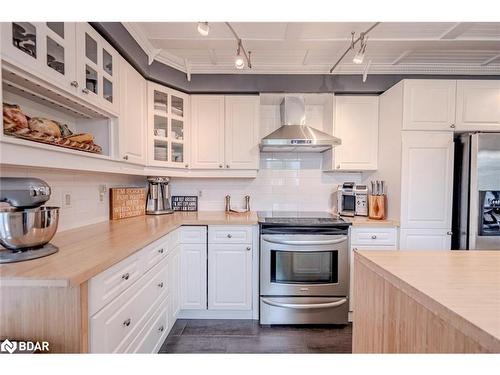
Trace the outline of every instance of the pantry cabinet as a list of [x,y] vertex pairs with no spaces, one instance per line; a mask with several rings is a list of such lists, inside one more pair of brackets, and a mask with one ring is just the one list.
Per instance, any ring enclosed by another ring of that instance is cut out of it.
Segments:
[[453,185],[453,162],[454,146],[452,133],[422,132],[403,132],[402,139],[401,215],[401,228],[451,229]]
[[219,244],[208,244],[208,309],[213,310],[251,310],[252,304],[252,244]]
[[455,127],[455,114],[456,80],[403,80],[403,122],[402,126],[403,130],[452,131]]
[[41,78],[66,91],[76,94],[77,85],[75,56],[76,52],[75,38],[76,24],[63,22],[6,22],[1,25],[2,37],[2,59],[3,59],[37,77]]
[[258,169],[259,159],[259,100],[257,96],[233,96],[211,95],[191,95],[191,111],[192,125],[191,140],[192,158],[191,167],[197,169]]
[[333,157],[331,169],[342,171],[354,171],[377,170],[378,148],[378,111],[379,103],[378,96],[337,96],[335,99],[335,110],[334,135],[342,140],[342,144],[333,148]]
[[119,128],[119,149],[121,159],[127,162],[136,164],[145,165],[147,157],[146,152],[147,118],[146,93],[146,81],[132,66],[123,59],[120,63],[120,105]]
[[180,92],[152,82],[148,82],[147,96],[148,114],[148,133],[147,137],[148,151],[148,164],[152,166],[158,166],[180,168],[189,168],[188,152],[186,139],[188,139],[188,110],[189,96]]
[[457,85],[456,131],[500,131],[500,80],[458,80]]
[[78,86],[78,94],[87,101],[99,107],[108,109],[116,114],[119,112],[119,65],[120,57],[117,51],[108,43],[86,22],[76,23],[76,74]]

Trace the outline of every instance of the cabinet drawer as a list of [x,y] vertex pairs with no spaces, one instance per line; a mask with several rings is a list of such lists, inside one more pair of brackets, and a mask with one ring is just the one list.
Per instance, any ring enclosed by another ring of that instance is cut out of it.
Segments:
[[252,243],[252,226],[209,226],[208,233],[208,243]]
[[144,249],[140,252],[140,256],[144,259],[144,270],[146,271],[152,268],[166,257],[168,252],[171,249],[168,245],[168,240],[163,239],[155,242]]
[[137,334],[132,343],[126,351],[128,353],[156,353],[167,335],[169,331],[168,312],[168,302],[163,302],[144,326],[144,328]]
[[180,229],[180,242],[183,244],[195,244],[206,243],[207,229],[205,226],[182,226]]
[[143,259],[140,252],[134,254],[92,278],[89,282],[89,316],[94,314],[137,281],[143,273]]
[[135,284],[115,299],[108,305],[90,319],[90,348],[92,353],[108,353],[121,352],[130,345],[131,342],[144,325],[144,322],[148,320],[157,307],[159,298],[166,296],[166,284],[167,277],[166,266],[166,262],[164,261],[146,274]]
[[397,232],[396,228],[351,228],[351,245],[396,245],[397,241]]

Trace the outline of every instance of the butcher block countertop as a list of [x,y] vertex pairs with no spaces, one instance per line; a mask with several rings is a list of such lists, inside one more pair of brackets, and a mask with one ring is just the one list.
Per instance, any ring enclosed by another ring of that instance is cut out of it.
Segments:
[[357,216],[353,217],[341,217],[345,220],[353,224],[351,226],[360,227],[399,227],[399,222],[395,220],[388,219],[380,220],[369,219],[368,217]]
[[206,212],[179,212],[169,215],[149,215],[113,221],[99,223],[57,233],[51,243],[60,248],[59,252],[53,255],[38,259],[23,262],[0,265],[0,286],[77,286],[160,238],[182,225],[257,225],[257,216],[255,212],[244,213]]
[[493,352],[500,352],[500,251],[413,251],[399,251],[395,252],[375,251],[357,251],[355,256],[358,261],[379,275],[445,321]]

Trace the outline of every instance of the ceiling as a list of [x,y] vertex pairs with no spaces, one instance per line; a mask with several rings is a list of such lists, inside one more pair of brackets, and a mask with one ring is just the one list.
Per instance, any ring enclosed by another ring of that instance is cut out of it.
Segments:
[[[338,22],[324,23],[320,22],[288,23],[271,22],[231,23],[243,42],[245,49],[251,51],[252,69],[236,70],[234,65],[237,43],[227,25],[221,22],[210,23],[210,34],[205,37],[197,33],[197,22],[136,22],[123,24],[149,56],[150,62],[156,60],[190,74],[217,73],[265,74],[294,73],[327,73],[349,45],[353,30],[357,35],[370,27],[373,23],[355,22]],[[351,50],[334,72],[338,74],[362,73],[370,59],[369,73],[400,74],[500,74],[500,23],[486,23],[412,22],[400,23],[389,22],[380,24],[370,32],[364,63],[358,66],[351,61],[355,52]]]

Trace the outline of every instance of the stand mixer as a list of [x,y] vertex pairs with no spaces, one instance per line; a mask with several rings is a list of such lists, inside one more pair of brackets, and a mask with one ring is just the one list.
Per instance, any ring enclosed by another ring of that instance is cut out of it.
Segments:
[[59,207],[41,206],[50,199],[51,189],[45,181],[35,178],[0,177],[0,202],[6,202],[10,206],[0,207],[0,243],[5,249],[0,248],[0,263],[18,262],[43,257],[57,252],[58,248],[49,243],[57,231],[59,212]]

